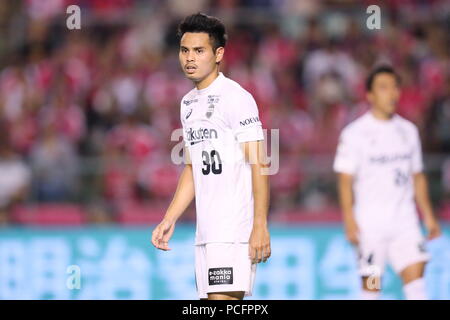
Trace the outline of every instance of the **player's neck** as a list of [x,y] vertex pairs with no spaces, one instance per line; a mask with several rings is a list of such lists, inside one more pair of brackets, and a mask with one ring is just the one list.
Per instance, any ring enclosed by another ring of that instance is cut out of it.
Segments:
[[376,119],[382,121],[388,121],[392,119],[394,115],[394,113],[387,113],[380,110],[376,108],[372,108],[370,112],[371,112],[372,116]]
[[219,76],[219,72],[217,68],[216,70],[212,72],[206,77],[200,81],[195,83],[197,90],[201,90],[206,88],[211,84],[213,83],[215,79]]

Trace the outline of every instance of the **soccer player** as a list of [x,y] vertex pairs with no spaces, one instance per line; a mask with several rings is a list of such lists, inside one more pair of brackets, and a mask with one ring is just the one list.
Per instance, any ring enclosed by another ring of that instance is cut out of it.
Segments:
[[256,103],[251,94],[245,90],[237,83],[223,75],[218,69],[223,58],[226,41],[225,26],[216,18],[199,13],[189,16],[179,25],[178,33],[180,37],[179,60],[183,71],[187,78],[193,81],[195,87],[182,98],[180,115],[182,124],[186,164],[182,173],[173,199],[162,221],[153,231],[152,242],[155,247],[162,250],[170,250],[168,242],[174,231],[175,223],[195,197],[196,203],[195,269],[197,290],[200,299],[221,300],[236,300],[251,295],[257,263],[266,261],[271,256],[270,239],[267,221],[269,198],[269,180],[263,169],[267,169],[263,143],[264,137]]
[[417,300],[426,299],[425,283],[423,277],[425,265],[429,257],[425,248],[425,240],[421,232],[415,201],[422,212],[428,232],[428,240],[440,236],[440,227],[433,213],[428,194],[426,177],[423,172],[421,145],[418,130],[415,125],[395,113],[400,93],[398,76],[390,66],[379,66],[367,78],[367,98],[372,107],[369,111],[345,127],[341,134],[334,163],[334,169],[338,175],[338,186],[340,202],[343,213],[346,237],[358,249],[359,271],[362,278],[362,299],[379,299],[381,277],[386,263],[390,262],[394,270],[402,279],[405,298]]

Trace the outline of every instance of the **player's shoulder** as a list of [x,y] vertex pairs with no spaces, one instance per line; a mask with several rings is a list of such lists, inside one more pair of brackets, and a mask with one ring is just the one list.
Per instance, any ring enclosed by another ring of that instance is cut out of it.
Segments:
[[418,127],[411,121],[405,118],[398,114],[397,115],[396,113],[395,118],[396,123],[404,129],[409,131],[411,133],[418,133]]
[[180,103],[181,107],[186,106],[192,103],[192,101],[195,97],[195,87],[194,87],[182,97]]
[[356,137],[360,136],[362,131],[367,127],[368,118],[368,114],[366,113],[365,113],[347,124],[343,129],[341,134],[344,136],[351,137]]
[[229,98],[233,100],[247,100],[254,101],[253,95],[248,91],[244,88],[237,82],[236,81],[224,76],[222,84],[222,88]]

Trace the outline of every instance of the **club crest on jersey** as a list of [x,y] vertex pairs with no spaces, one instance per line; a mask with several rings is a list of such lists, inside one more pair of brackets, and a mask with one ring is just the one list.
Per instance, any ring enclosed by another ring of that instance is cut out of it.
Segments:
[[208,119],[211,118],[212,115],[214,111],[215,106],[213,105],[215,104],[211,104],[211,106],[210,104],[206,113],[206,116]]

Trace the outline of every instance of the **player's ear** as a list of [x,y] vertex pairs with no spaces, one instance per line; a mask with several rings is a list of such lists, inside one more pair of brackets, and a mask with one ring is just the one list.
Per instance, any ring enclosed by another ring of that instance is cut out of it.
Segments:
[[224,50],[225,52],[224,47],[221,47],[217,48],[215,53],[216,57],[216,63],[217,63],[221,62],[222,58],[223,60]]

